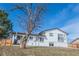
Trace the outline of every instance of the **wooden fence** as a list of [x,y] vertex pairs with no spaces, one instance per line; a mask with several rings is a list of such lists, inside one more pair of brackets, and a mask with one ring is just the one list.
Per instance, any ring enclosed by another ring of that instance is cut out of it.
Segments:
[[0,47],[5,46],[12,46],[13,44],[11,39],[3,39],[1,40],[0,41]]

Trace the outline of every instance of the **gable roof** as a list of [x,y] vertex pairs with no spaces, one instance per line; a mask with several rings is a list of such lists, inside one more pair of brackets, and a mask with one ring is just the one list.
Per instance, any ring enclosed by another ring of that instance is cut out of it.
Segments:
[[58,30],[68,35],[69,34],[64,31],[58,28],[54,28],[52,29],[48,29],[41,32],[38,34],[41,34],[47,31],[54,30]]
[[74,39],[71,43],[71,44],[78,40],[79,40],[79,38]]

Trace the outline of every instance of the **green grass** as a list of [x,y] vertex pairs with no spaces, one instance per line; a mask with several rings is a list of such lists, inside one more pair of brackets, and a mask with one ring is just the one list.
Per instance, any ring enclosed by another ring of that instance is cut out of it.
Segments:
[[0,50],[0,55],[3,56],[3,55],[10,56],[79,56],[79,49],[75,49],[65,48],[56,48],[42,47],[29,47],[25,49],[22,49],[17,46],[13,47],[1,47]]

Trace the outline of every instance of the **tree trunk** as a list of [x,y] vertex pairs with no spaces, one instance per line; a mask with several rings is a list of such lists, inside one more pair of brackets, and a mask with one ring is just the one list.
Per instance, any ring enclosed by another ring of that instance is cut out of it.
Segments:
[[20,44],[20,48],[23,48],[23,44],[21,39]]
[[20,43],[20,48],[26,48],[27,44],[26,46],[27,40],[25,40]]
[[24,38],[24,37],[21,39],[20,48],[26,48],[27,44],[26,46],[29,35],[26,35],[28,36]]
[[24,41],[23,44],[23,48],[26,48],[27,45],[25,44],[28,42]]

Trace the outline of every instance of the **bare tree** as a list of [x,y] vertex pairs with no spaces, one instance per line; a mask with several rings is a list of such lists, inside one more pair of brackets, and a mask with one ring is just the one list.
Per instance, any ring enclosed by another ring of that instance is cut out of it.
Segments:
[[[41,16],[43,16],[43,14],[46,9],[45,5],[43,4],[33,4],[29,3],[31,4],[20,4],[16,5],[16,7],[12,10],[17,10],[18,9],[24,12],[26,17],[27,18],[23,19],[20,20],[24,22],[22,23],[21,21],[20,25],[24,25],[22,27],[26,29],[27,30],[26,37],[23,37],[22,42],[22,48],[26,48],[26,43],[28,39],[28,38],[32,33],[34,30],[38,28],[40,24],[40,19],[42,22]],[[20,15],[20,17],[21,17],[21,16]]]

